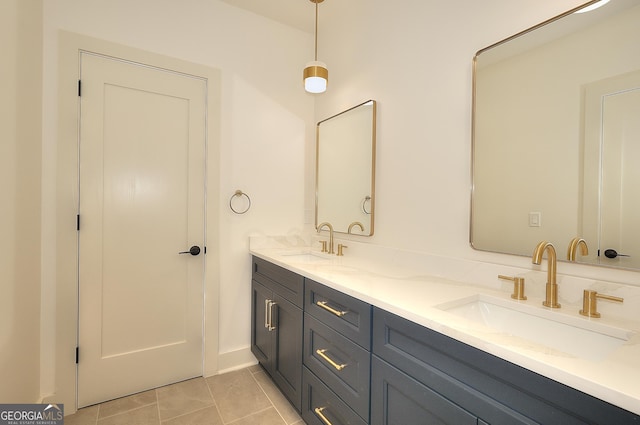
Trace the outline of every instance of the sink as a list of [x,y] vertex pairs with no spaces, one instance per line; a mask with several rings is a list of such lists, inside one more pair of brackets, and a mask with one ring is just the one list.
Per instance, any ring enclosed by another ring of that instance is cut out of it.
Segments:
[[595,321],[569,315],[539,307],[479,294],[440,305],[436,308],[485,326],[502,334],[511,335],[581,358],[592,360],[600,360],[628,341],[634,335],[632,331],[599,323]]
[[281,255],[293,261],[305,262],[306,263],[322,261],[327,261],[329,258],[321,254],[308,251],[297,251],[293,252],[286,252]]

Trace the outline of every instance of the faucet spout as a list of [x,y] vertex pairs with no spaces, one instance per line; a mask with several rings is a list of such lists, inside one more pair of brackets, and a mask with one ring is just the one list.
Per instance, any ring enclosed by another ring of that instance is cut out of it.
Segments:
[[327,227],[329,230],[329,247],[328,252],[329,254],[333,254],[335,253],[334,246],[334,233],[333,226],[328,222],[324,222],[320,224],[319,224],[317,228],[317,232],[319,233],[322,229],[323,227]]
[[360,231],[362,232],[364,231],[364,227],[362,223],[357,221],[353,221],[348,227],[348,229],[347,233],[350,234],[352,233],[352,230],[354,226],[356,226],[360,227]]
[[557,262],[556,251],[554,247],[551,243],[545,241],[541,241],[534,250],[532,257],[532,263],[539,265],[541,264],[543,255],[546,250],[547,256],[548,268],[547,272],[546,295],[543,305],[552,308],[560,308],[561,306],[558,302],[558,288],[556,280],[556,266]]
[[588,255],[588,247],[586,242],[584,239],[576,237],[577,238],[572,239],[568,248],[567,256],[567,260],[572,261],[576,261],[577,251],[578,247],[580,247],[580,251],[582,256]]

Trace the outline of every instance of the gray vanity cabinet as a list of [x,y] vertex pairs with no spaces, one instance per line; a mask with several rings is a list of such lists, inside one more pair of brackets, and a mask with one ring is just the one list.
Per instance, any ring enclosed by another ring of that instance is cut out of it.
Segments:
[[506,424],[543,424],[547,425],[594,424],[640,424],[640,418],[636,415],[482,351],[383,310],[374,308],[373,317],[373,348],[371,401],[372,409],[371,424],[382,425],[395,423],[428,424]]
[[537,424],[552,425],[640,425],[639,416],[451,338],[261,259],[254,256],[252,280],[252,352],[284,394],[300,412],[307,425],[430,425],[434,424],[469,425]]
[[304,280],[301,276],[261,259],[253,257],[252,289],[252,309],[251,350],[258,360],[291,403],[300,411],[301,405],[302,373],[302,349]]
[[305,287],[305,299],[303,395],[302,412],[303,419],[309,424],[326,425],[326,420],[334,425],[361,424],[368,423],[370,411],[370,383],[371,305],[306,278]]

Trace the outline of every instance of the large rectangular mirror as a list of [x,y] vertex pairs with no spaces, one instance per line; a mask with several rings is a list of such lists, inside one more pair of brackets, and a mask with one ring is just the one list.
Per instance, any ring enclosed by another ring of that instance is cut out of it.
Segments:
[[[635,269],[640,268],[640,106],[640,0],[612,0],[608,2],[593,1],[478,52],[474,59],[473,175],[471,230],[471,244],[475,249],[529,256],[538,242],[544,240],[554,243],[561,258],[574,238],[583,238],[588,244],[588,255],[577,255],[576,260],[585,263]],[[585,13],[586,7],[597,3],[603,6]]]
[[316,143],[316,229],[320,223],[330,222],[335,232],[369,236],[374,233],[375,185],[376,101],[370,100],[319,122],[317,126]]

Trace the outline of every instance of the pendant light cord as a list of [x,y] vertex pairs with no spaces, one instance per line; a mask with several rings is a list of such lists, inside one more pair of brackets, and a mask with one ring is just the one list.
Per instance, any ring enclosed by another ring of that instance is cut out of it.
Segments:
[[315,61],[317,61],[318,53],[318,1],[316,0],[315,3],[315,53]]

